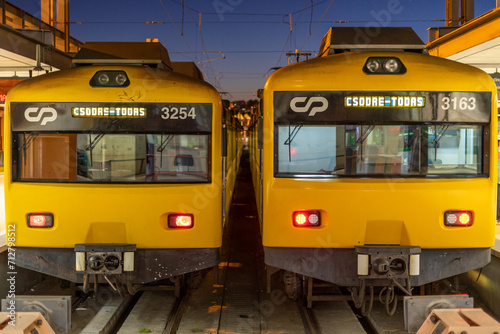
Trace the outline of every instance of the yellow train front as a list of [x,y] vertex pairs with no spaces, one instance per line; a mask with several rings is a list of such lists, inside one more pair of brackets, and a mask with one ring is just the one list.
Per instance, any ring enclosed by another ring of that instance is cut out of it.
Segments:
[[[203,80],[174,72],[166,50],[160,43],[87,43],[74,59],[76,67],[24,81],[9,92],[5,116],[5,173],[6,225],[15,227],[16,265],[75,282],[101,282],[103,277],[127,284],[132,294],[139,285],[189,273],[218,265],[225,208],[222,204],[226,181],[235,178],[234,166],[224,173],[222,103],[217,91]],[[236,159],[236,151],[227,159]]]
[[[324,39],[320,57],[287,66],[276,71],[268,80],[263,91],[262,124],[254,133],[263,144],[259,147],[255,136],[251,143],[254,178],[262,219],[262,237],[269,274],[279,269],[353,288],[353,296],[364,296],[366,287],[398,287],[410,295],[412,286],[418,286],[484,266],[490,261],[490,248],[494,242],[497,167],[496,158],[497,111],[495,101],[496,88],[490,77],[476,68],[423,54],[423,44],[409,29],[389,28],[389,34],[373,37],[372,44],[355,45],[358,28],[333,28]],[[399,37],[400,45],[390,45],[386,38]]]

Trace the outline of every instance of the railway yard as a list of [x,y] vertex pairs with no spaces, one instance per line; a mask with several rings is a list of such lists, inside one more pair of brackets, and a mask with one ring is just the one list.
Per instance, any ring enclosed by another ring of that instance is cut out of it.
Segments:
[[[401,296],[394,316],[387,316],[383,304],[376,299],[368,317],[363,317],[353,304],[349,294],[332,286],[315,284],[315,289],[322,292],[312,304],[312,308],[308,308],[306,300],[299,298],[294,301],[287,296],[279,277],[273,277],[270,294],[266,292],[266,277],[256,209],[248,163],[248,155],[244,153],[237,178],[236,187],[227,227],[224,234],[221,262],[218,267],[196,275],[186,276],[184,282],[177,284],[163,281],[149,286],[132,296],[121,297],[108,285],[100,285],[96,294],[84,294],[72,284],[64,283],[53,278],[45,277],[26,290],[22,295],[37,295],[32,302],[31,310],[42,311],[50,321],[56,333],[235,333],[409,333],[417,330],[405,328],[403,301]],[[70,303],[71,315],[69,320],[45,309],[44,295],[71,296]],[[460,292],[471,291],[460,282]],[[41,275],[22,275],[32,279]],[[479,299],[475,299],[476,307],[480,304]],[[21,286],[28,286],[22,282],[17,282]],[[484,309],[491,313],[487,307],[483,305]]]
[[[41,19],[6,1],[1,1],[0,95],[0,334],[187,334],[191,333],[222,334],[359,334],[500,334],[500,132],[497,125],[500,118],[500,0],[494,9],[474,18],[474,0],[446,0],[446,21],[446,27],[428,27],[428,43],[414,26],[394,26],[401,19],[356,26],[331,24],[366,21],[332,21],[314,52],[303,50],[312,34],[313,8],[327,1],[308,1],[302,11],[289,10],[289,49],[299,34],[295,26],[306,9],[311,8],[309,35],[301,49],[286,53],[287,41],[276,66],[266,71],[249,101],[239,100],[220,84],[224,73],[202,63],[226,59],[223,51],[202,53],[222,56],[194,62],[169,59],[181,55],[171,37],[166,45],[149,35],[139,41],[79,41],[70,37],[69,24],[82,24],[69,18],[69,0],[41,0]],[[182,32],[185,10],[196,12],[202,49],[206,49],[200,24],[215,13],[188,8],[183,1],[170,1],[182,7]],[[248,51],[224,51],[236,59],[238,53],[270,53],[260,37],[256,47],[240,36]],[[217,35],[230,50],[230,28]],[[187,45],[191,49],[164,2],[160,2]],[[251,82],[245,75],[262,74],[258,72],[228,72]],[[240,60],[238,67],[251,71],[251,62]],[[390,12],[378,7],[377,16],[386,16]],[[287,54],[287,66],[280,60]]]

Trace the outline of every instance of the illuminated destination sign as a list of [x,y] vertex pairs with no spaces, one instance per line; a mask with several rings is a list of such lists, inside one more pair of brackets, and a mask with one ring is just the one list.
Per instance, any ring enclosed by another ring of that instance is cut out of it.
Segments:
[[147,114],[146,113],[147,111],[145,107],[123,107],[115,106],[117,107],[110,106],[112,107],[72,107],[72,116],[79,118],[146,118]]
[[425,107],[425,97],[421,96],[346,96],[344,99],[344,107],[349,107],[407,107],[405,108],[412,107],[421,108]]

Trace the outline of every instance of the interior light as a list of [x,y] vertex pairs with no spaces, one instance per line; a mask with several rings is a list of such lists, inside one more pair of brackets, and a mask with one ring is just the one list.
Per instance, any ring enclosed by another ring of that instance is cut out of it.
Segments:
[[53,227],[54,223],[53,214],[41,213],[39,214],[28,214],[28,226],[34,228],[48,228]]
[[169,214],[168,217],[168,226],[171,228],[192,228],[194,224],[194,218],[192,214],[187,214],[181,213],[183,214]]

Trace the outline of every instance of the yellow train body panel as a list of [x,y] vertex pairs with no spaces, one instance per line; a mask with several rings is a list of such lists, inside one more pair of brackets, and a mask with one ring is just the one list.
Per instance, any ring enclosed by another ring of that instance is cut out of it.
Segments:
[[[16,223],[17,234],[16,247],[42,247],[73,248],[76,243],[136,243],[138,248],[216,248],[221,246],[222,225],[221,196],[221,184],[214,185],[190,186],[168,185],[143,187],[136,185],[101,186],[41,185],[31,185],[17,184],[7,189],[11,194],[6,202],[6,217],[7,224]],[[166,228],[166,214],[178,212],[190,212],[194,214],[194,228],[187,230],[175,230]],[[54,227],[50,229],[35,230],[26,226],[26,215],[33,212],[47,212],[54,213]]]
[[[270,247],[324,247],[347,248],[368,244],[402,245],[406,246],[417,245],[424,248],[491,247],[494,242],[494,231],[492,227],[495,217],[491,207],[496,205],[494,192],[497,184],[491,184],[490,180],[471,180],[465,181],[441,180],[431,180],[425,184],[411,180],[402,180],[398,182],[381,180],[363,181],[331,181],[285,180],[274,180],[268,188],[269,193],[264,204],[264,214],[263,245]],[[444,212],[448,210],[457,210],[474,208],[474,225],[459,230],[444,226]],[[292,224],[292,211],[305,210],[322,210],[322,224],[321,228],[297,229]]]

